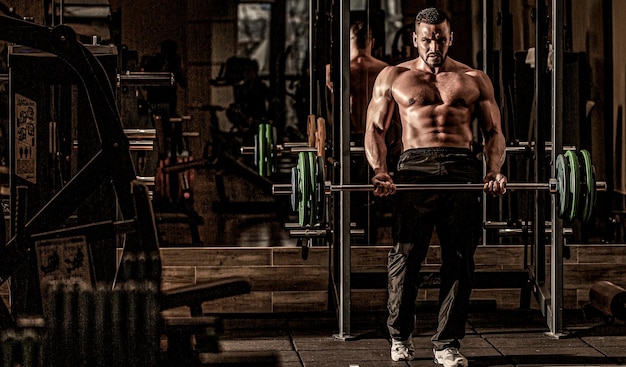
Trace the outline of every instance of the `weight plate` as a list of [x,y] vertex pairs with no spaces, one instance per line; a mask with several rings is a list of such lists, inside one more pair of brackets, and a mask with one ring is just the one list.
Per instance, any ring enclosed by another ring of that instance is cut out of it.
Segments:
[[315,115],[312,114],[308,116],[307,123],[307,129],[308,147],[312,148],[315,147],[316,133],[317,130],[316,125],[316,119]]
[[316,209],[317,205],[316,192],[316,154],[313,152],[308,152],[309,176],[310,189],[309,208],[310,211],[309,222],[310,225],[314,225],[316,218]]
[[299,206],[298,201],[299,197],[298,184],[298,168],[296,167],[292,167],[291,170],[291,193],[290,197],[291,201],[291,206],[293,211],[298,211]]
[[317,120],[316,144],[317,151],[317,155],[323,157],[325,156],[326,128],[326,125],[325,120],[321,117],[320,116]]
[[310,212],[311,196],[310,169],[308,152],[300,152],[298,160],[298,170],[300,198],[299,207],[299,223],[301,227],[309,224],[311,211]]
[[265,158],[266,167],[265,176],[269,177],[273,173],[274,161],[274,148],[275,150],[274,141],[274,128],[271,124],[266,124],[265,135],[267,149],[266,147],[266,160]]
[[304,226],[305,216],[305,205],[304,190],[305,192],[304,183],[304,172],[305,158],[306,154],[303,152],[298,153],[297,167],[298,175],[297,173],[298,184],[298,218],[298,222],[300,226]]
[[580,189],[578,197],[578,201],[579,205],[578,210],[576,214],[576,218],[581,219],[585,211],[588,204],[587,201],[588,196],[587,187],[587,181],[588,173],[585,167],[585,160],[581,151],[577,151],[576,154],[579,164],[579,181]]
[[570,176],[568,164],[562,154],[559,154],[556,159],[556,163],[557,195],[557,213],[560,218],[564,218],[565,214],[569,211],[569,201],[568,199],[570,195],[569,184],[569,176]]
[[307,151],[305,154],[306,158],[305,175],[306,175],[305,180],[305,184],[306,190],[304,193],[304,197],[306,201],[305,206],[306,211],[304,225],[310,225],[311,223],[312,206],[313,194],[312,190],[313,184],[312,186],[311,163],[310,155]]
[[581,169],[581,180],[582,184],[581,193],[581,207],[578,213],[578,218],[585,223],[589,221],[595,204],[596,192],[595,172],[591,160],[590,153],[586,150],[582,149],[579,154]]
[[325,184],[324,159],[321,155],[316,158],[316,209],[316,221],[319,223],[324,221],[325,215]]
[[259,176],[265,176],[265,164],[266,150],[268,149],[267,145],[266,134],[266,124],[259,124],[258,129],[258,142],[259,140],[258,149],[258,161],[257,165]]
[[258,172],[260,173],[260,170],[258,169],[259,165],[259,156],[260,142],[259,135],[257,132],[254,137],[254,163],[257,167]]
[[570,171],[570,189],[571,193],[570,197],[571,201],[570,206],[570,211],[566,213],[566,217],[569,221],[573,221],[576,217],[579,209],[580,193],[580,165],[579,161],[575,152],[570,150],[565,153],[566,160],[568,160]]

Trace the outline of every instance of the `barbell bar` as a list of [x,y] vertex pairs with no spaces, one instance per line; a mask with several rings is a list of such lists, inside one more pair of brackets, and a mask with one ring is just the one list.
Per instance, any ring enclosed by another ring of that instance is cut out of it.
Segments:
[[[521,145],[507,146],[505,148],[506,153],[525,153],[534,150],[534,145],[524,144],[519,144]],[[364,154],[365,150],[364,146],[357,146],[351,145],[348,150],[352,153],[359,153]],[[576,150],[576,146],[563,146],[563,151],[572,150]],[[545,150],[550,152],[552,148],[551,145],[546,145]]]
[[[557,213],[559,217],[572,221],[577,218],[586,223],[590,219],[596,199],[596,192],[607,188],[606,182],[596,182],[595,173],[588,150],[577,151],[567,151],[557,157],[557,177],[550,179],[547,183],[527,182],[511,182],[506,185],[507,190],[526,190],[533,191],[546,190],[556,195]],[[352,184],[334,185],[329,182],[325,181],[324,174],[325,169],[323,159],[312,152],[299,152],[297,166],[292,168],[291,184],[274,184],[272,190],[274,195],[291,194],[292,209],[298,212],[300,226],[314,225],[320,221],[323,214],[324,200],[325,195],[333,192],[344,191],[373,191],[375,187],[369,184]],[[396,185],[396,191],[417,191],[421,190],[450,191],[482,191],[485,185],[481,183],[443,183],[421,184],[416,183],[404,184],[400,183]]]
[[[459,184],[435,183],[433,184],[395,184],[397,191],[415,191],[426,190],[449,191],[483,191],[484,184]],[[548,190],[552,193],[556,193],[557,183],[555,179],[551,179],[549,183],[506,183],[506,190]],[[368,184],[330,184],[328,181],[325,185],[325,190],[327,193],[332,192],[351,191],[349,192],[365,192],[374,191],[375,186]],[[287,195],[292,194],[293,184],[273,184],[272,191],[274,195]],[[602,183],[597,183],[597,187],[602,188]]]
[[[313,148],[309,147],[306,143],[302,142],[287,142],[282,144],[278,144],[274,146],[276,156],[280,156],[286,154],[292,154],[296,155],[300,152],[306,152],[310,151],[313,152],[317,152],[317,148]],[[242,146],[240,149],[240,153],[243,155],[257,155],[256,147],[250,146]]]

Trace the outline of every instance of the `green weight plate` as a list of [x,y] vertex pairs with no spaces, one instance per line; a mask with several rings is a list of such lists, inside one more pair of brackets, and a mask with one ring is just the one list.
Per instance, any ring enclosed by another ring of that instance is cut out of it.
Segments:
[[581,207],[578,213],[578,218],[585,223],[589,221],[595,204],[596,192],[595,172],[591,161],[591,157],[588,151],[583,149],[579,152],[579,156],[581,168],[581,180],[582,184],[581,195]]
[[560,218],[564,218],[565,214],[569,211],[569,203],[570,203],[568,199],[570,195],[569,184],[569,176],[570,176],[568,163],[566,161],[563,155],[559,154],[556,159],[557,199],[557,213]]
[[258,159],[257,164],[258,172],[260,176],[264,176],[266,168],[265,158],[267,149],[268,149],[267,145],[266,134],[266,124],[259,124],[258,129],[259,129],[258,134]]
[[579,166],[579,186],[580,190],[578,194],[578,201],[579,205],[578,210],[576,213],[576,218],[580,220],[583,215],[583,212],[586,211],[587,201],[588,196],[587,187],[587,179],[588,173],[585,167],[585,160],[581,151],[575,153],[578,160]]
[[303,195],[304,191],[304,174],[303,176],[304,169],[303,167],[305,163],[304,153],[300,152],[298,155],[297,165],[296,166],[298,174],[297,175],[297,182],[298,189],[297,187],[298,197],[298,221],[300,226],[304,225],[305,206],[304,202],[305,202]]
[[580,203],[580,165],[579,161],[575,152],[570,150],[565,153],[565,156],[569,163],[570,171],[570,189],[571,193],[570,198],[571,200],[569,213],[567,213],[566,217],[569,221],[573,221],[576,217],[579,209]]
[[274,155],[273,152],[275,148],[274,145],[274,138],[273,140],[274,133],[274,129],[272,125],[266,123],[265,134],[265,138],[267,146],[266,151],[265,164],[266,162],[265,171],[265,176],[269,177],[272,173],[274,165],[273,163],[274,159]]
[[316,211],[317,206],[316,193],[316,153],[312,152],[308,152],[308,157],[310,180],[309,179],[310,187],[309,209],[310,211],[309,224],[314,226],[317,214]]
[[[254,137],[254,163],[257,167],[257,171],[258,170],[259,164],[259,158],[260,142],[259,135],[257,132]],[[260,169],[258,172],[260,173]]]
[[311,152],[306,152],[306,173],[305,184],[307,188],[305,193],[306,207],[306,219],[305,224],[311,225],[314,219],[313,207],[314,203],[314,154],[312,157]]
[[317,206],[316,215],[316,220],[318,223],[323,222],[325,215],[325,183],[324,160],[322,156],[317,156],[316,159],[316,208]]
[[310,220],[310,182],[310,174],[309,157],[307,152],[300,152],[298,159],[298,177],[299,185],[298,185],[300,194],[299,197],[299,225],[304,226],[308,224]]
[[296,167],[292,167],[291,172],[291,193],[290,197],[291,201],[291,206],[293,211],[298,211],[298,201],[299,197],[298,192],[299,194],[298,187],[298,168]]

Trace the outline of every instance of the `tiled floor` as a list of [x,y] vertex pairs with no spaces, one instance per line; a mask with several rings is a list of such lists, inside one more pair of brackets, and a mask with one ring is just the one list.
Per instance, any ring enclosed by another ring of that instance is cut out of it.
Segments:
[[[389,356],[390,345],[385,332],[385,315],[352,315],[351,333],[350,338],[337,339],[334,335],[337,331],[337,321],[327,315],[303,315],[266,318],[243,317],[224,318],[225,331],[220,342],[222,353],[206,355],[206,366],[353,367],[420,366],[434,366],[429,339],[436,327],[436,314],[427,312],[418,317],[413,340],[417,350],[416,360],[408,362],[392,362]],[[466,327],[467,336],[462,343],[462,351],[468,358],[470,366],[601,366],[626,365],[626,326],[620,319],[613,325],[603,324],[601,320],[585,320],[579,311],[565,312],[565,323],[567,331],[563,336],[555,337],[549,334],[549,330],[541,313],[535,310],[516,311],[472,312]]]

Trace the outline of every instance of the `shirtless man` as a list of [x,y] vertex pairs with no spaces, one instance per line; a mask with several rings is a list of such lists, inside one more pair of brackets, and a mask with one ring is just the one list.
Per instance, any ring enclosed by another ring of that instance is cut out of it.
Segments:
[[371,32],[363,22],[357,21],[351,25],[350,30],[350,103],[351,133],[354,135],[359,135],[361,141],[365,131],[366,112],[368,104],[371,98],[372,89],[377,76],[381,70],[385,68],[388,64],[380,60],[373,57],[371,53],[374,41],[371,36]]
[[[372,56],[371,54],[374,42],[370,31],[364,22],[360,21],[356,21],[350,25],[350,105],[351,127],[351,134],[358,139],[359,144],[362,141],[365,130],[365,117],[368,104],[371,98],[372,89],[378,73],[389,64]],[[333,93],[333,86],[331,75],[330,64],[326,64],[326,87]]]
[[[448,50],[452,43],[452,34],[448,17],[444,12],[434,8],[422,10],[416,17],[413,42],[418,52],[418,57],[398,65],[385,68],[375,82],[372,99],[368,107],[365,138],[366,157],[375,174],[372,180],[376,196],[387,196],[396,192],[394,181],[406,183],[460,183],[481,182],[482,163],[470,149],[473,141],[471,125],[473,119],[477,118],[484,137],[483,155],[486,161],[487,170],[484,179],[484,191],[496,195],[506,192],[506,177],[500,173],[505,157],[505,140],[501,130],[499,109],[495,101],[492,83],[484,73],[447,57]],[[393,231],[393,245],[388,257],[388,329],[392,340],[391,357],[394,361],[414,359],[412,336],[415,320],[415,303],[419,282],[418,275],[429,248],[432,232],[435,227],[440,241],[442,265],[440,270],[441,280],[439,299],[440,307],[437,330],[432,339],[435,362],[447,367],[468,365],[467,359],[459,352],[460,340],[464,337],[474,266],[473,256],[480,237],[482,216],[479,192],[465,191],[439,191],[435,189],[426,191],[400,191],[395,196]],[[401,119],[403,147],[394,179],[389,175],[386,163],[387,148],[384,143],[393,112],[397,108]]]

